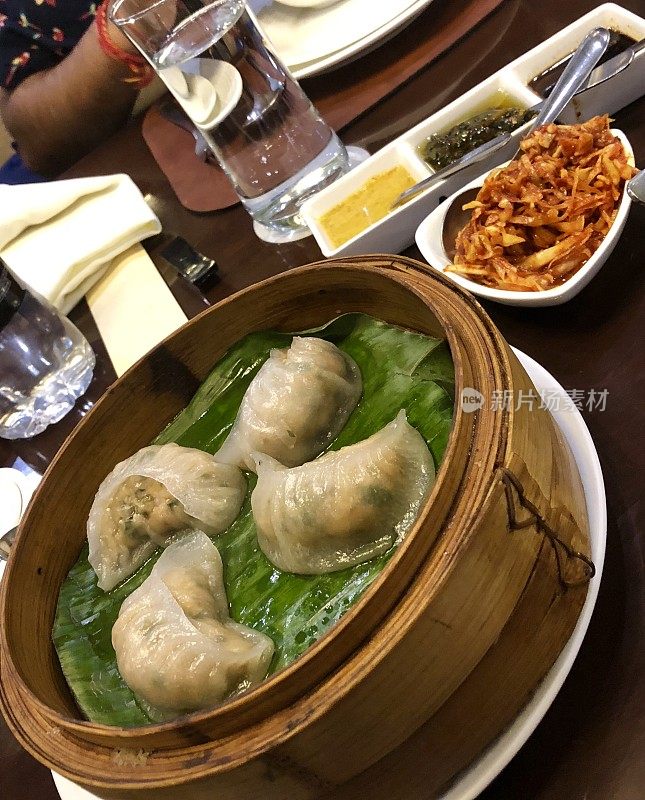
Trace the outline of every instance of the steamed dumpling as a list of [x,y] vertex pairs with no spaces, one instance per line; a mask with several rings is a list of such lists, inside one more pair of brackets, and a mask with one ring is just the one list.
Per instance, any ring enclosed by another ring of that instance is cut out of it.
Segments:
[[394,421],[366,440],[327,454],[302,466],[289,469],[268,456],[256,454],[258,481],[251,498],[252,510],[261,549],[273,564],[283,571],[305,574],[332,572],[367,560],[386,551],[394,542],[401,539],[413,524],[435,475],[433,458],[422,436],[407,422],[405,412],[401,411]]
[[165,546],[171,536],[179,531],[202,529],[212,535],[218,534],[230,526],[239,513],[246,491],[246,482],[240,470],[234,466],[218,463],[213,456],[202,451],[170,443],[159,446],[153,445],[144,448],[116,466],[99,487],[88,518],[87,531],[89,546],[89,561],[98,577],[98,586],[107,591],[135,572],[159,545]]
[[289,349],[271,351],[270,357],[255,376],[244,396],[232,430],[217,455],[218,460],[252,471],[256,469],[251,453],[261,452],[271,456],[287,466],[296,466],[304,463],[322,452],[342,429],[359,400],[362,392],[362,381],[360,371],[354,360],[330,342],[314,337],[295,337]]
[[222,562],[217,548],[203,532],[197,531],[174,542],[163,552],[148,578],[124,602],[112,630],[112,642],[116,653],[119,672],[133,692],[165,716],[174,716],[213,706],[229,696],[259,683],[266,675],[274,650],[273,641],[264,634],[230,619],[224,585]]

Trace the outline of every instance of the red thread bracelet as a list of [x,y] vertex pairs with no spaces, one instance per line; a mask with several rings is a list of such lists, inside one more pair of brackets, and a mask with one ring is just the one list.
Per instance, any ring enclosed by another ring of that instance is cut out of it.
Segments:
[[129,53],[115,45],[109,35],[107,28],[107,0],[98,6],[95,17],[99,43],[104,53],[113,60],[121,63],[127,66],[132,75],[124,79],[124,82],[142,88],[150,84],[155,75],[154,70],[142,56]]

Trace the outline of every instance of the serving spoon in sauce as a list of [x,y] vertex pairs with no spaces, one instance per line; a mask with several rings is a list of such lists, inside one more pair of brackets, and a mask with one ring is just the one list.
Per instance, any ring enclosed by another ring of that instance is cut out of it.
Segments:
[[[544,102],[540,111],[531,124],[525,135],[529,136],[534,130],[555,120],[577,92],[585,86],[594,68],[606,50],[610,39],[610,32],[604,28],[596,28],[589,33],[578,47],[548,97]],[[463,192],[455,197],[445,215],[442,233],[443,246],[448,258],[452,261],[456,251],[455,242],[458,233],[467,223],[471,215],[471,210],[463,210],[463,206],[473,201],[479,192],[479,186]],[[514,160],[521,151],[520,147],[510,160]]]
[[[583,40],[569,60],[568,64],[548,97],[533,108],[538,112],[526,135],[541,125],[545,125],[554,120],[575,94],[585,88],[593,70],[607,49],[611,35],[607,28],[594,28]],[[511,133],[504,133],[479,146],[465,155],[402,192],[391,205],[392,211],[446,178],[484,160],[505,147],[511,139]],[[629,65],[626,61],[611,72],[612,76]]]

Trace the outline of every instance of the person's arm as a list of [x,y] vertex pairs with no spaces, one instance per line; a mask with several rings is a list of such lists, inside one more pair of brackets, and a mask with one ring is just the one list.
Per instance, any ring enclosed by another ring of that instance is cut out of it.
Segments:
[[[54,176],[75,162],[127,121],[138,93],[137,86],[123,81],[131,76],[128,66],[105,55],[100,45],[96,26],[92,24],[72,51],[58,65],[29,76],[12,91],[0,90],[0,113],[5,126],[15,140],[22,159],[32,170],[47,177]],[[108,33],[114,44],[130,53],[137,52],[127,39],[113,24],[109,23]]]

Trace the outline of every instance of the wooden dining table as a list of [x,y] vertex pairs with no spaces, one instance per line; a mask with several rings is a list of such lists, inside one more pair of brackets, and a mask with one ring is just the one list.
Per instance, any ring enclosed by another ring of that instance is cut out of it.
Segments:
[[[510,307],[484,302],[486,310],[508,341],[541,363],[567,389],[587,398],[590,391],[606,392],[604,407],[583,404],[582,413],[598,450],[606,486],[608,511],[607,552],[596,608],[581,650],[559,694],[532,736],[481,797],[487,800],[640,800],[645,797],[645,491],[644,339],[645,323],[645,208],[634,206],[617,248],[589,286],[564,306],[545,308]],[[134,121],[65,173],[66,178],[124,172],[132,177],[161,220],[164,233],[146,243],[146,248],[188,316],[261,279],[322,258],[313,237],[281,246],[263,243],[254,236],[250,219],[240,206],[202,215],[182,208],[142,137],[141,120]],[[597,5],[589,0],[506,0],[496,11],[442,55],[342,131],[343,141],[374,151]],[[82,301],[71,315],[97,352],[97,368],[89,391],[66,418],[35,439],[10,442],[0,439],[0,467],[23,463],[42,474],[69,433],[116,377],[87,305]],[[50,772],[24,752],[0,719],[0,797],[9,800],[55,800],[58,796]],[[219,264],[220,279],[202,294],[184,284],[159,254],[174,236],[180,236]],[[615,114],[615,125],[625,132],[633,145],[637,165],[645,165],[645,96]],[[405,800],[431,800],[419,781],[402,772],[397,778],[396,797]],[[645,16],[645,0],[621,0],[624,7]],[[432,26],[430,10],[414,24]],[[388,43],[370,57],[386,59]],[[421,258],[413,246],[404,255]],[[315,81],[335,81],[334,73]],[[314,95],[317,84],[304,82]],[[376,786],[370,796],[381,798]]]

